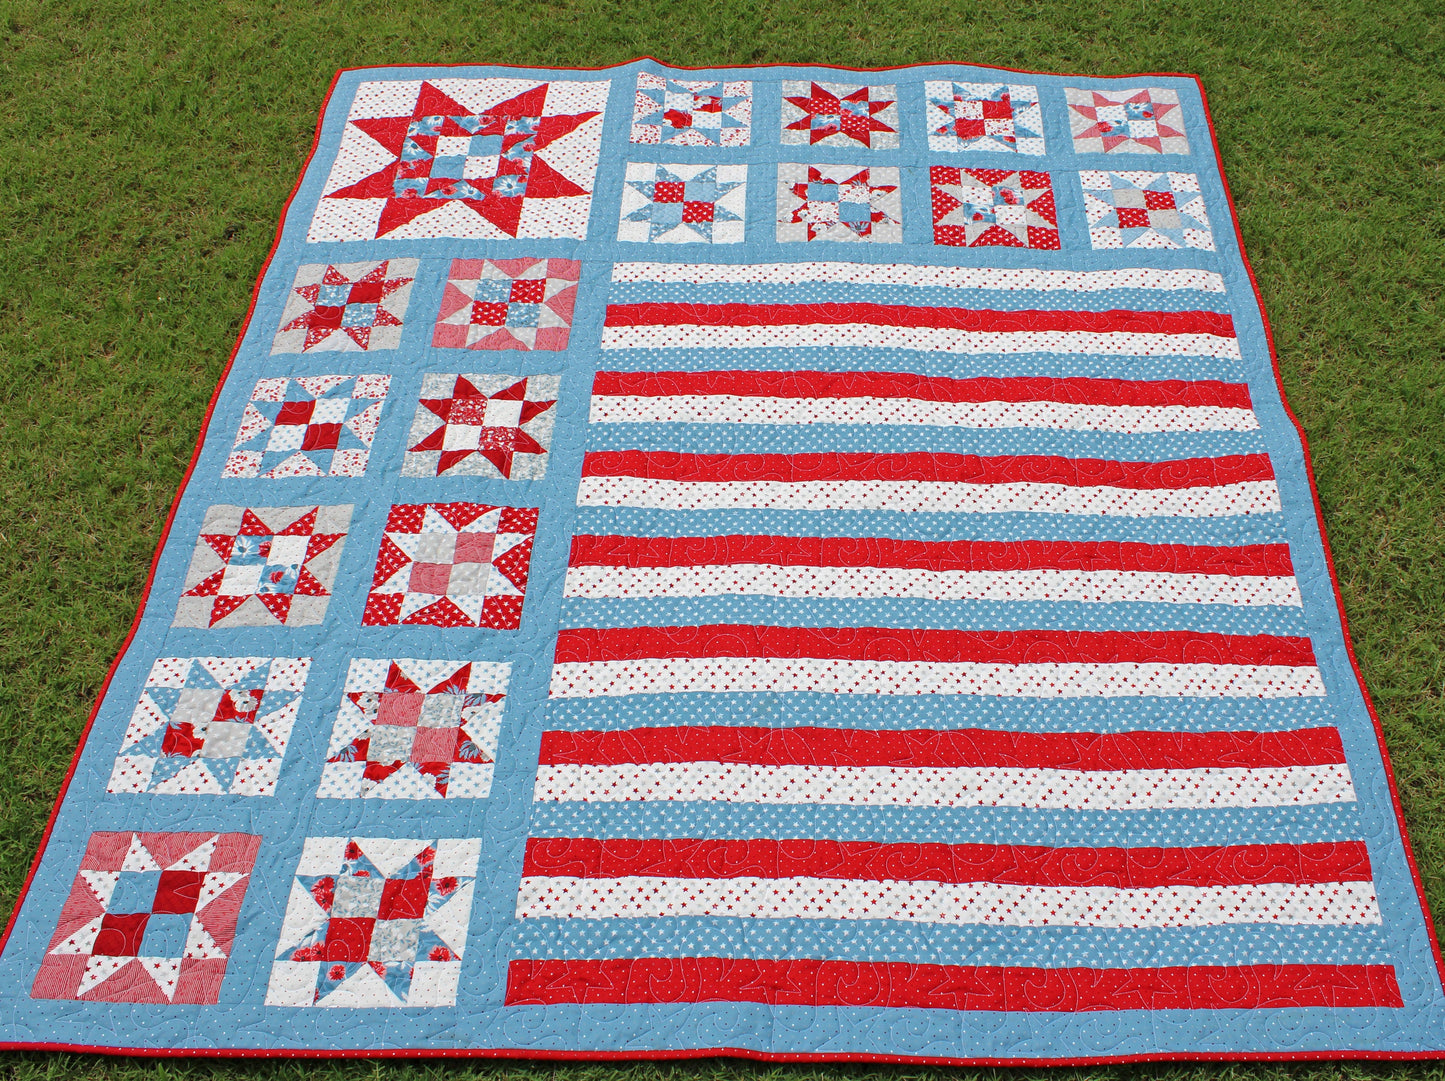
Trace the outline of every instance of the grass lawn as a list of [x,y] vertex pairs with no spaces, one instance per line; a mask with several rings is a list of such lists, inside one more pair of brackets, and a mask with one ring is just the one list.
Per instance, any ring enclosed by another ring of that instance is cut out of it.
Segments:
[[[317,108],[336,67],[424,61],[601,66],[647,54],[689,65],[796,62],[873,66],[952,60],[1101,75],[1157,70],[1203,76],[1248,247],[1273,325],[1289,397],[1307,432],[1359,658],[1381,714],[1437,925],[1445,920],[1445,367],[1445,6],[1443,0],[1150,0],[950,4],[936,0],[680,3],[312,3],[7,0],[0,4],[0,82],[10,119],[0,129],[0,492],[0,906],[12,906],[92,702],[132,619],[163,521],[241,321],[284,200],[310,148]],[[752,1066],[731,1061],[635,1066],[149,1061],[34,1054],[0,1056],[8,1079],[508,1075],[578,1078],[922,1076],[956,1071]],[[1445,1076],[1445,1067],[1166,1067],[1068,1071],[1096,1076]]]

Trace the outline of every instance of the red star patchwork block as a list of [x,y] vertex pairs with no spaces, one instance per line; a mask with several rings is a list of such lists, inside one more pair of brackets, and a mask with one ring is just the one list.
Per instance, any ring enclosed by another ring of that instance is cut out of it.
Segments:
[[367,626],[418,625],[516,630],[519,625],[539,511],[471,503],[427,503],[391,507],[362,621]]
[[271,354],[331,351],[372,351],[399,347],[403,321],[418,263],[416,259],[393,259],[343,264],[307,264],[299,267],[273,342]]
[[341,145],[308,233],[309,241],[452,237],[473,239],[585,237],[599,155],[603,118],[610,82],[534,82],[512,79],[436,79],[361,83],[351,107]]
[[218,1001],[240,911],[261,838],[249,834],[93,832],[30,993],[32,998],[155,1004],[213,1004]]
[[783,97],[781,142],[785,145],[814,145],[892,149],[899,146],[897,96],[896,87],[786,80],[782,84]]
[[1069,88],[1065,91],[1075,152],[1083,153],[1189,154],[1189,146],[1182,119],[1182,111],[1177,91],[1164,88],[1141,88],[1112,91]]
[[511,665],[500,662],[406,659],[384,660],[358,659],[351,661],[317,795],[324,798],[447,799],[487,797],[491,788],[496,750]]
[[270,507],[212,506],[206,513],[173,624],[181,627],[294,626],[319,624],[326,611],[353,509],[349,506]]
[[726,82],[672,79],[644,72],[638,76],[630,138],[632,143],[692,146],[747,146],[750,140],[752,101],[752,84],[747,81]]
[[553,430],[560,377],[551,375],[524,376],[481,374],[432,374],[424,375],[421,397],[408,439],[402,476],[478,475],[498,479],[541,479],[545,474]]
[[930,169],[935,244],[958,246],[1007,246],[1058,251],[1060,242],[1050,174],[1026,170],[974,169],[934,166]]
[[902,235],[898,169],[889,167],[819,166],[780,162],[778,169],[777,241],[782,242],[819,240],[900,243]]
[[523,258],[498,260],[453,260],[432,342],[435,347],[500,350],[504,349],[561,351],[567,347],[581,267],[576,260]]

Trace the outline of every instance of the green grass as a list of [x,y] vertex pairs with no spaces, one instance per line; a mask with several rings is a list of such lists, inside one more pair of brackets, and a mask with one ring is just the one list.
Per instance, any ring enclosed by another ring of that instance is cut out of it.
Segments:
[[[1032,69],[1109,74],[1155,70],[1199,73],[1205,81],[1245,237],[1273,324],[1287,391],[1307,430],[1356,648],[1383,720],[1435,920],[1445,919],[1445,315],[1445,4],[1438,0],[1185,0],[970,3],[935,0],[722,0],[716,3],[243,3],[184,4],[5,0],[0,4],[0,84],[7,118],[0,128],[0,493],[0,906],[13,904],[93,699],[133,616],[165,515],[236,334],[283,202],[310,147],[316,111],[334,68],[403,62],[466,62],[598,67],[646,54],[688,65],[798,62],[879,66],[949,59]],[[56,1078],[503,1076],[574,1079],[932,1077],[955,1071],[853,1067],[763,1067],[734,1062],[607,1066],[158,1062],[30,1054],[0,1056],[0,1070],[17,1081]],[[1141,1067],[1055,1073],[1099,1077],[1445,1076],[1436,1066]]]

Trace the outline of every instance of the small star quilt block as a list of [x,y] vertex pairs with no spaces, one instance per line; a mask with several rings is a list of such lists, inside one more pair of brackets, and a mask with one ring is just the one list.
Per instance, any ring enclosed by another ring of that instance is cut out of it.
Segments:
[[400,344],[405,314],[418,264],[417,259],[392,259],[342,264],[305,264],[299,267],[270,350],[272,354],[396,349]]
[[311,242],[443,238],[478,239],[585,238],[600,150],[603,121],[610,82],[443,78],[362,83],[352,103],[341,144],[307,235]]
[[1037,87],[1029,85],[940,81],[930,81],[925,84],[929,149],[943,152],[978,151],[1040,155],[1045,153],[1043,123]]
[[402,659],[390,660],[358,659],[351,661],[317,796],[328,798],[431,799],[483,798],[489,795],[510,669],[509,663]]
[[272,796],[289,739],[297,717],[312,658],[208,657],[169,657],[155,660],[128,726],[106,790],[112,793],[134,793]]
[[1092,248],[1099,249],[1146,248],[1215,250],[1204,201],[1196,174],[1176,172],[1116,171],[1089,171],[1080,172]]
[[180,627],[298,626],[320,624],[326,611],[352,513],[352,506],[256,507],[217,505],[207,510],[172,625]]
[[781,141],[783,145],[812,145],[893,149],[899,146],[899,122],[896,87],[786,80],[782,84],[782,120]]
[[421,396],[409,436],[401,475],[411,477],[432,477],[446,475],[474,475],[498,479],[541,480],[545,474],[555,420],[560,375],[437,374],[424,375]]
[[1109,91],[1068,88],[1065,92],[1074,147],[1076,153],[1189,154],[1189,144],[1183,125],[1181,107],[1177,91],[1164,88],[1146,88]]
[[899,169],[891,167],[866,167],[783,163],[778,166],[778,187],[777,240],[781,242],[824,240],[902,243]]
[[537,510],[459,502],[394,505],[390,511],[362,621],[367,626],[420,625],[516,630],[519,626],[538,514]]
[[236,931],[237,922],[261,838],[241,833],[93,832],[30,993],[32,998],[159,1005],[217,1004]]
[[469,927],[481,844],[479,839],[412,840],[371,838],[307,837],[291,890],[265,1000],[267,1006],[364,1008],[454,1006]]
[[265,378],[258,381],[246,406],[232,449],[222,473],[223,477],[277,479],[297,477],[364,476],[390,382],[390,375],[328,375],[291,378]]
[[752,84],[748,81],[722,82],[716,81],[676,80],[644,72],[638,75],[630,140],[634,143],[710,147],[721,146],[747,146],[750,141],[752,98]]
[[562,351],[567,347],[582,265],[576,260],[523,258],[496,260],[453,260],[432,342],[434,347],[500,350],[506,349]]
[[739,243],[744,240],[747,165],[704,165],[627,163],[618,240],[657,243]]
[[954,246],[1005,246],[1049,250],[1061,248],[1050,174],[1043,172],[933,166],[930,170],[935,244]]

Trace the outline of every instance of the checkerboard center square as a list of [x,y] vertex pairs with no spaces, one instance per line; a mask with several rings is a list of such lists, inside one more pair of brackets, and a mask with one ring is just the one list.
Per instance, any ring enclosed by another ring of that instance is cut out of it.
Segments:
[[160,883],[161,871],[121,872],[107,906],[107,912],[119,914],[128,913],[150,913]]
[[147,925],[151,918],[150,912],[108,912],[102,919],[100,929],[91,947],[91,956],[130,957],[139,956]]
[[409,760],[415,763],[449,763],[455,760],[460,729],[455,727],[418,727],[409,752]]
[[405,726],[376,724],[372,726],[368,735],[367,759],[371,762],[388,763],[408,758],[414,741],[415,726]]
[[140,956],[169,958],[181,956],[185,951],[192,922],[190,914],[167,914],[153,913],[147,921],[137,951]]
[[418,692],[389,691],[381,695],[377,713],[377,724],[403,726],[415,726],[423,715],[429,696]]
[[189,914],[194,912],[199,905],[207,872],[189,870],[169,869],[160,872],[151,911],[155,913],[178,914]]
[[440,595],[445,595],[448,591],[448,586],[454,566],[452,563],[426,563],[416,562],[412,566],[408,588],[410,592]]

